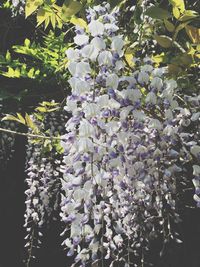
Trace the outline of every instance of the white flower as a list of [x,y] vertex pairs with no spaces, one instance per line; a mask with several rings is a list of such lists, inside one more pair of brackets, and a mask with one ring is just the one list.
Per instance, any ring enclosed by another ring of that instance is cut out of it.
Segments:
[[98,115],[99,113],[99,106],[97,104],[93,103],[88,103],[88,104],[84,106],[84,109],[85,117],[88,118],[94,117]]
[[154,92],[149,92],[146,97],[146,101],[145,99],[146,103],[149,103],[155,105],[157,102],[157,98],[156,94],[152,93]]
[[146,117],[145,113],[141,111],[133,110],[132,112],[133,116],[136,120],[143,121],[144,121]]
[[81,51],[81,53],[83,57],[91,59],[93,61],[95,61],[98,55],[99,51],[94,45],[89,44],[89,45],[84,46],[84,47]]
[[117,51],[119,53],[120,53],[124,45],[124,43],[123,36],[116,36],[112,38],[111,49]]
[[94,127],[85,119],[82,119],[81,123],[80,121],[79,130],[79,136],[82,137],[92,137],[94,135],[95,131]]
[[89,260],[90,256],[89,254],[89,250],[84,248],[85,249],[82,249],[80,253],[77,255],[76,259],[83,261],[81,262],[87,262],[85,261]]
[[90,84],[87,82],[78,78],[74,77],[73,77],[68,80],[68,81],[70,85],[72,88],[73,93],[77,94],[75,95],[80,95],[89,91],[90,91]]
[[78,34],[80,35],[76,35],[74,38],[75,45],[76,44],[80,46],[84,45],[88,43],[89,39],[88,35],[82,34]]
[[166,86],[166,90],[173,90],[177,88],[177,82],[175,80],[169,79],[171,80],[168,80],[165,82]]
[[66,49],[66,54],[68,59],[71,60],[76,61],[74,60],[78,60],[80,56],[79,51],[80,50],[75,49],[77,50],[75,50],[71,48],[70,47],[67,51]]
[[157,77],[154,77],[151,82],[151,86],[154,88],[158,89],[160,91],[163,86],[163,82],[161,78]]
[[106,86],[114,89],[117,89],[119,83],[119,79],[117,75],[114,73],[112,74],[110,74],[106,79]]
[[78,77],[84,77],[85,75],[90,73],[91,71],[91,69],[89,63],[85,62],[70,62],[69,66],[68,67],[69,70],[72,75]]
[[111,23],[107,23],[103,26],[105,26],[106,31],[111,32],[115,32],[120,28],[116,25]]
[[160,68],[155,68],[152,72],[152,76],[154,77],[158,76],[156,77],[159,77],[163,76],[164,73],[166,73],[167,69],[164,67]]
[[111,121],[107,123],[106,127],[106,131],[110,136],[116,133],[118,132],[116,131],[118,131],[120,127],[120,123],[116,121]]
[[94,36],[94,37],[99,35],[103,35],[104,31],[104,25],[100,22],[97,20],[93,20],[89,23],[88,28],[88,29],[92,36]]
[[116,237],[115,235],[113,239],[114,241],[118,247],[122,246],[123,242],[123,237],[122,239],[121,235],[116,235]]
[[154,129],[161,130],[162,129],[162,125],[160,121],[156,119],[151,119],[149,123],[149,127]]
[[140,68],[141,72],[152,72],[153,68],[154,67],[148,64],[147,64],[145,65]]
[[190,151],[194,156],[198,158],[200,155],[200,146],[196,145],[195,145],[191,147]]
[[138,82],[141,84],[147,84],[149,80],[149,75],[145,72],[140,72],[138,76]]
[[92,141],[90,140],[92,139],[86,138],[80,138],[80,139],[78,143],[78,151],[81,152],[93,152],[94,150],[94,146]]
[[109,51],[104,51],[100,53],[98,57],[98,62],[100,66],[102,65],[106,65],[111,66],[112,64],[112,53]]
[[90,45],[92,45],[97,49],[100,51],[101,50],[102,50],[106,49],[106,45],[104,40],[103,39],[99,37],[96,37],[92,39],[90,43],[92,44]]
[[200,166],[198,165],[193,165],[193,175],[196,176],[200,176]]
[[191,118],[192,121],[195,121],[199,119],[200,117],[200,112],[196,112],[198,113],[193,113],[192,117]]

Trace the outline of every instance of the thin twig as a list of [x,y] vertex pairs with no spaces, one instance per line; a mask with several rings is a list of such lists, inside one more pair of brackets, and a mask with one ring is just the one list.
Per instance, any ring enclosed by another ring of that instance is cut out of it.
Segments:
[[63,141],[66,139],[59,137],[54,137],[39,135],[27,133],[24,133],[10,130],[2,128],[0,128],[0,132],[4,132],[17,135],[28,137],[33,138],[37,138],[51,140],[58,140],[62,141],[63,139]]

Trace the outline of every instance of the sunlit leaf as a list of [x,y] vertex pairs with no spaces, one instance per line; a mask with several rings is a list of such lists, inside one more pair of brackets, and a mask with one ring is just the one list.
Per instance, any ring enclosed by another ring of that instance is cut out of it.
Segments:
[[40,8],[37,13],[37,26],[38,26],[44,22],[46,18],[45,13],[45,12],[44,8]]
[[178,19],[180,18],[181,14],[178,8],[177,7],[173,7],[172,11],[175,18]]
[[124,56],[126,60],[126,61],[130,67],[133,67],[134,66],[133,57],[134,59],[133,50],[128,48],[125,52]]
[[72,17],[70,20],[71,23],[75,25],[77,25],[83,28],[87,29],[87,25],[86,21],[81,18]]
[[26,123],[24,118],[23,117],[20,113],[17,113],[17,115],[18,119],[22,122],[21,123],[25,124]]
[[43,0],[28,0],[26,1],[25,10],[25,14],[26,18],[32,14],[32,13],[36,11],[39,6],[43,4]]
[[24,122],[24,119],[22,120],[12,115],[7,114],[6,116],[1,119],[1,121],[5,121],[9,120],[12,121],[16,121],[20,123],[24,124],[25,120]]
[[199,16],[197,12],[192,10],[185,10],[185,11],[182,16],[178,19],[181,21],[186,21],[192,19],[193,19]]
[[170,3],[175,7],[179,8],[180,12],[183,13],[185,9],[185,5],[184,0],[169,0]]
[[163,51],[161,54],[158,54],[152,57],[152,59],[154,62],[154,64],[155,62],[157,66],[159,66],[161,62],[162,63],[164,61],[165,55]]
[[26,47],[30,47],[30,40],[26,38],[24,42],[24,44]]
[[81,10],[82,6],[82,5],[79,1],[67,0],[66,0],[63,5],[62,8],[62,12],[64,17],[68,17],[67,18],[72,16],[76,14]]
[[25,116],[26,123],[28,127],[30,127],[33,131],[37,132],[35,131],[38,131],[38,128],[37,127],[29,115],[26,113]]

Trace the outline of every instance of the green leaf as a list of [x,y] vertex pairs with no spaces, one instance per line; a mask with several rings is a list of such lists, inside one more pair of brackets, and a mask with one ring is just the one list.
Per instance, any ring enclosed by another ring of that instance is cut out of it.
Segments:
[[172,45],[172,41],[166,36],[164,36],[154,35],[155,40],[156,40],[159,45],[165,48],[168,48]]
[[45,13],[45,9],[44,8],[40,8],[37,13],[37,27],[44,22],[46,18]]
[[21,114],[19,113],[17,113],[17,117],[18,117],[22,124],[25,124],[25,120]]
[[12,121],[16,121],[20,123],[24,124],[24,120],[23,122],[24,119],[22,120],[12,115],[7,114],[6,116],[1,119],[1,121],[11,120]]
[[159,19],[166,19],[172,16],[171,15],[167,10],[154,6],[151,6],[153,7],[148,8],[145,13],[145,15],[152,17],[150,18]]
[[68,17],[67,18],[72,16],[76,14],[81,10],[82,6],[82,4],[80,2],[71,0],[66,0],[63,5],[62,8],[62,12],[64,17]]
[[175,26],[170,22],[168,20],[164,20],[164,24],[166,28],[169,32],[173,32],[175,30]]
[[26,47],[30,47],[30,40],[26,38],[24,42],[24,44]]
[[176,7],[179,8],[181,13],[183,13],[185,9],[185,5],[184,0],[169,0],[169,2],[174,6],[172,7]]
[[190,10],[185,10],[185,11],[182,16],[178,19],[181,21],[186,21],[192,19],[193,19],[199,16],[199,15],[196,11]]
[[166,54],[165,56],[164,52],[160,53],[162,54],[158,54],[152,57],[152,59],[159,67],[160,63],[161,63],[165,60]]
[[38,107],[34,110],[44,113],[42,112],[47,112],[48,111],[47,108],[43,107]]
[[39,6],[43,4],[43,0],[26,0],[25,11],[25,16],[26,18],[32,14],[32,13],[36,11]]
[[173,7],[173,10],[172,11],[175,18],[178,19],[180,18],[181,14],[178,8],[177,7]]
[[77,25],[85,29],[87,29],[87,25],[86,21],[81,18],[72,17],[70,20],[71,23],[75,25]]
[[38,132],[38,129],[34,122],[32,120],[30,116],[26,113],[25,116],[25,118],[27,126],[31,128],[34,132]]
[[11,60],[11,55],[9,51],[7,51],[6,56],[7,57],[5,57],[7,62],[10,62]]
[[139,25],[140,23],[141,25],[142,21],[141,17],[142,11],[143,11],[141,6],[136,6],[135,10],[134,11],[134,22]]

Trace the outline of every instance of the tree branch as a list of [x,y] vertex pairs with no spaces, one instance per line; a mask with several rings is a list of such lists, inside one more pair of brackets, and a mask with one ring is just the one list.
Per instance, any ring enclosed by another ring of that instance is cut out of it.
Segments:
[[18,135],[32,138],[37,138],[51,140],[61,140],[59,141],[66,140],[60,137],[56,137],[52,136],[53,137],[47,136],[39,135],[27,133],[17,132],[12,130],[1,128],[0,127],[0,132],[6,132],[6,133]]

